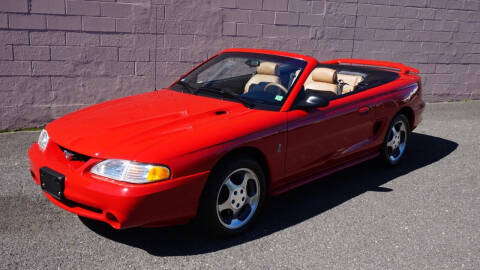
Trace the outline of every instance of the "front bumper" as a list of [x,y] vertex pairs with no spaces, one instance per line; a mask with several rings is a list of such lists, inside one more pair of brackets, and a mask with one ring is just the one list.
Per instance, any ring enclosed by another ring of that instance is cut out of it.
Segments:
[[208,176],[208,171],[192,175],[149,184],[132,184],[117,181],[91,174],[89,170],[95,164],[101,160],[92,158],[87,161],[68,161],[59,147],[51,141],[45,151],[41,151],[36,143],[31,146],[28,153],[30,160],[31,174],[36,183],[40,186],[40,168],[47,167],[64,175],[65,181],[64,200],[59,201],[44,191],[45,196],[56,205],[68,211],[84,217],[102,221],[110,224],[113,228],[118,229],[142,226],[162,226],[186,223],[196,215],[199,200]]

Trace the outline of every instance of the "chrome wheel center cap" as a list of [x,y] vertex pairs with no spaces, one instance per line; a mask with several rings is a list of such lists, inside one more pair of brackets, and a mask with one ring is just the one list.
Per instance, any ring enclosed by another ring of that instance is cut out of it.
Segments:
[[245,204],[246,198],[246,192],[244,188],[243,187],[239,187],[233,191],[230,198],[230,202],[231,204],[233,209],[240,209]]

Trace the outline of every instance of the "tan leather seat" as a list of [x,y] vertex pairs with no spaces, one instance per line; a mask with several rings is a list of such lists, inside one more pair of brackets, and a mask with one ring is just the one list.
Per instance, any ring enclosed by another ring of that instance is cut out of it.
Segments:
[[337,74],[337,79],[339,82],[342,81],[345,83],[342,90],[342,94],[348,93],[354,91],[355,87],[363,80],[362,76],[358,75],[342,74],[338,73],[340,74]]
[[311,73],[307,79],[304,85],[306,89],[315,90],[313,91],[331,92],[336,95],[337,93],[338,87],[336,83],[336,72],[334,69],[326,68],[315,68]]
[[280,84],[280,78],[276,75],[277,73],[278,64],[271,62],[261,62],[259,66],[257,68],[257,73],[251,77],[247,83],[246,84],[244,89],[244,93],[248,92],[251,85],[254,84],[258,84],[263,82],[270,83],[272,82]]

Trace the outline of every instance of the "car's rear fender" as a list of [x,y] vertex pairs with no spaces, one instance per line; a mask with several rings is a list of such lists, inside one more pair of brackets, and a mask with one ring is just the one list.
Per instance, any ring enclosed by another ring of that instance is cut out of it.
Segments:
[[390,91],[385,92],[380,101],[375,103],[376,133],[375,145],[379,145],[382,143],[388,127],[393,118],[400,113],[405,114],[410,122],[410,129],[413,130],[418,125],[421,120],[421,114],[425,106],[425,104],[421,96],[421,90],[418,82],[413,81],[404,85],[404,86],[396,88]]

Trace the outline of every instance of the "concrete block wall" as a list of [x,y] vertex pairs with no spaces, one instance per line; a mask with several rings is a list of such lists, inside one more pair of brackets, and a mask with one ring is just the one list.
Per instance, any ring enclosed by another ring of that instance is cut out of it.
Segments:
[[402,62],[420,69],[424,84],[425,98],[429,101],[480,98],[480,0],[320,0],[316,1],[292,0],[0,0],[0,130],[27,127],[40,126],[73,110],[106,100],[165,87],[196,64],[222,49],[232,47],[249,47],[291,51],[311,55],[320,60],[342,57],[365,58]]

